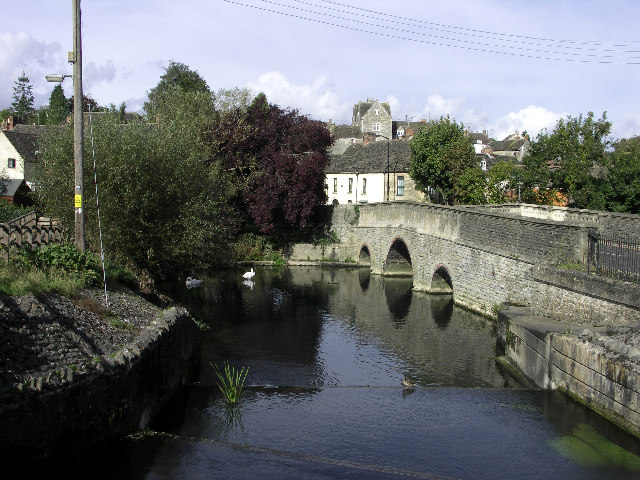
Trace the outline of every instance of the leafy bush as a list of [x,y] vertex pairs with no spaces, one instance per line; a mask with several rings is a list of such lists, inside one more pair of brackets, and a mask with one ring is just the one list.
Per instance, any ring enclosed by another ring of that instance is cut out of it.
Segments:
[[0,200],[0,223],[5,223],[10,221],[16,218],[26,214],[34,210],[33,207],[23,207],[12,204],[3,200]]
[[94,254],[90,252],[81,252],[74,244],[55,244],[35,249],[27,247],[20,250],[15,256],[15,262],[25,270],[36,269],[46,272],[51,272],[55,271],[75,274],[83,282],[87,285],[98,285],[102,278],[101,272],[102,268],[99,258]]

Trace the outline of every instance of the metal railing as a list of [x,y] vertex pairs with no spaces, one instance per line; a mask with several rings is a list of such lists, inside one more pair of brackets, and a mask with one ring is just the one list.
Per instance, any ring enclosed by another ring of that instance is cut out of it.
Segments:
[[640,237],[634,237],[614,235],[605,235],[590,231],[589,234],[589,242],[587,268],[589,273],[594,272],[598,275],[627,281],[640,282]]

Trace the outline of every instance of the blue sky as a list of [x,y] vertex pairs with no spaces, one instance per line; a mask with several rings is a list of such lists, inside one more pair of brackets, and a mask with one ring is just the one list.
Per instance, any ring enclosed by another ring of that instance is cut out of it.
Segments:
[[[491,136],[500,139],[516,130],[537,134],[542,128],[552,128],[559,118],[594,112],[598,118],[605,110],[613,124],[613,139],[640,135],[640,35],[636,26],[640,13],[638,0],[510,0],[441,1],[413,0],[394,2],[379,0],[184,0],[169,2],[157,0],[86,0],[82,2],[83,32],[84,90],[103,105],[127,103],[128,110],[140,110],[149,90],[155,86],[170,60],[181,62],[198,71],[213,90],[239,86],[265,92],[270,101],[319,119],[349,124],[353,103],[371,97],[390,102],[394,120],[435,118],[447,114],[476,131],[487,130]],[[0,108],[10,106],[14,83],[23,70],[33,83],[37,106],[47,103],[53,86],[44,80],[45,73],[71,73],[66,52],[72,49],[72,0],[3,0],[3,21],[0,27]],[[72,91],[71,79],[62,84],[68,97]]]

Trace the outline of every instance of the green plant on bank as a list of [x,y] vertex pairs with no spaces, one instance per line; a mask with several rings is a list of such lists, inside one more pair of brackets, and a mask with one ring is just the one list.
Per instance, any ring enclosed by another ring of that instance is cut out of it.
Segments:
[[322,247],[334,244],[340,243],[340,239],[335,231],[331,230],[326,234],[319,236],[314,236],[311,243],[315,246],[320,246]]
[[226,403],[230,405],[236,404],[240,397],[249,368],[248,367],[244,367],[237,371],[235,367],[231,367],[228,362],[225,362],[224,368],[222,371],[215,365],[210,363],[216,374],[219,380],[218,386],[225,398]]
[[346,257],[348,258],[345,258],[344,262],[347,263],[356,263],[356,260],[351,257]]
[[491,313],[495,316],[497,316],[499,312],[505,310],[507,307],[505,305],[493,304],[493,305],[491,308]]
[[[82,253],[72,244],[54,244],[35,249],[30,247],[25,247],[19,250],[12,249],[9,253],[9,263],[0,270],[0,294],[11,295],[22,295],[30,293],[53,292],[72,297],[82,288],[101,285],[103,278],[102,267],[99,257],[95,254],[88,251]],[[131,271],[124,267],[108,262],[106,266],[108,281],[115,281],[133,288],[137,286],[136,276]]]

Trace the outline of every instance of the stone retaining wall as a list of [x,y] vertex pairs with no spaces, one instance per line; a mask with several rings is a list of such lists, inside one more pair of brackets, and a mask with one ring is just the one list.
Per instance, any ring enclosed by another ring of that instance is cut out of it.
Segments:
[[640,438],[640,357],[637,338],[640,334],[628,329],[619,334],[615,348],[607,347],[610,332],[603,329],[584,330],[580,325],[535,317],[527,307],[510,306],[498,314],[498,330],[507,358],[540,388],[561,389],[580,402],[588,406],[636,436]]
[[180,385],[188,379],[198,361],[200,331],[186,310],[181,308],[169,308],[141,333],[136,341],[126,346],[113,358],[108,356],[100,359],[100,367],[94,372],[77,377],[54,390],[27,396],[22,402],[0,408],[0,437],[2,469],[11,479],[22,475],[37,463],[39,468],[80,457],[90,450],[145,427]]

